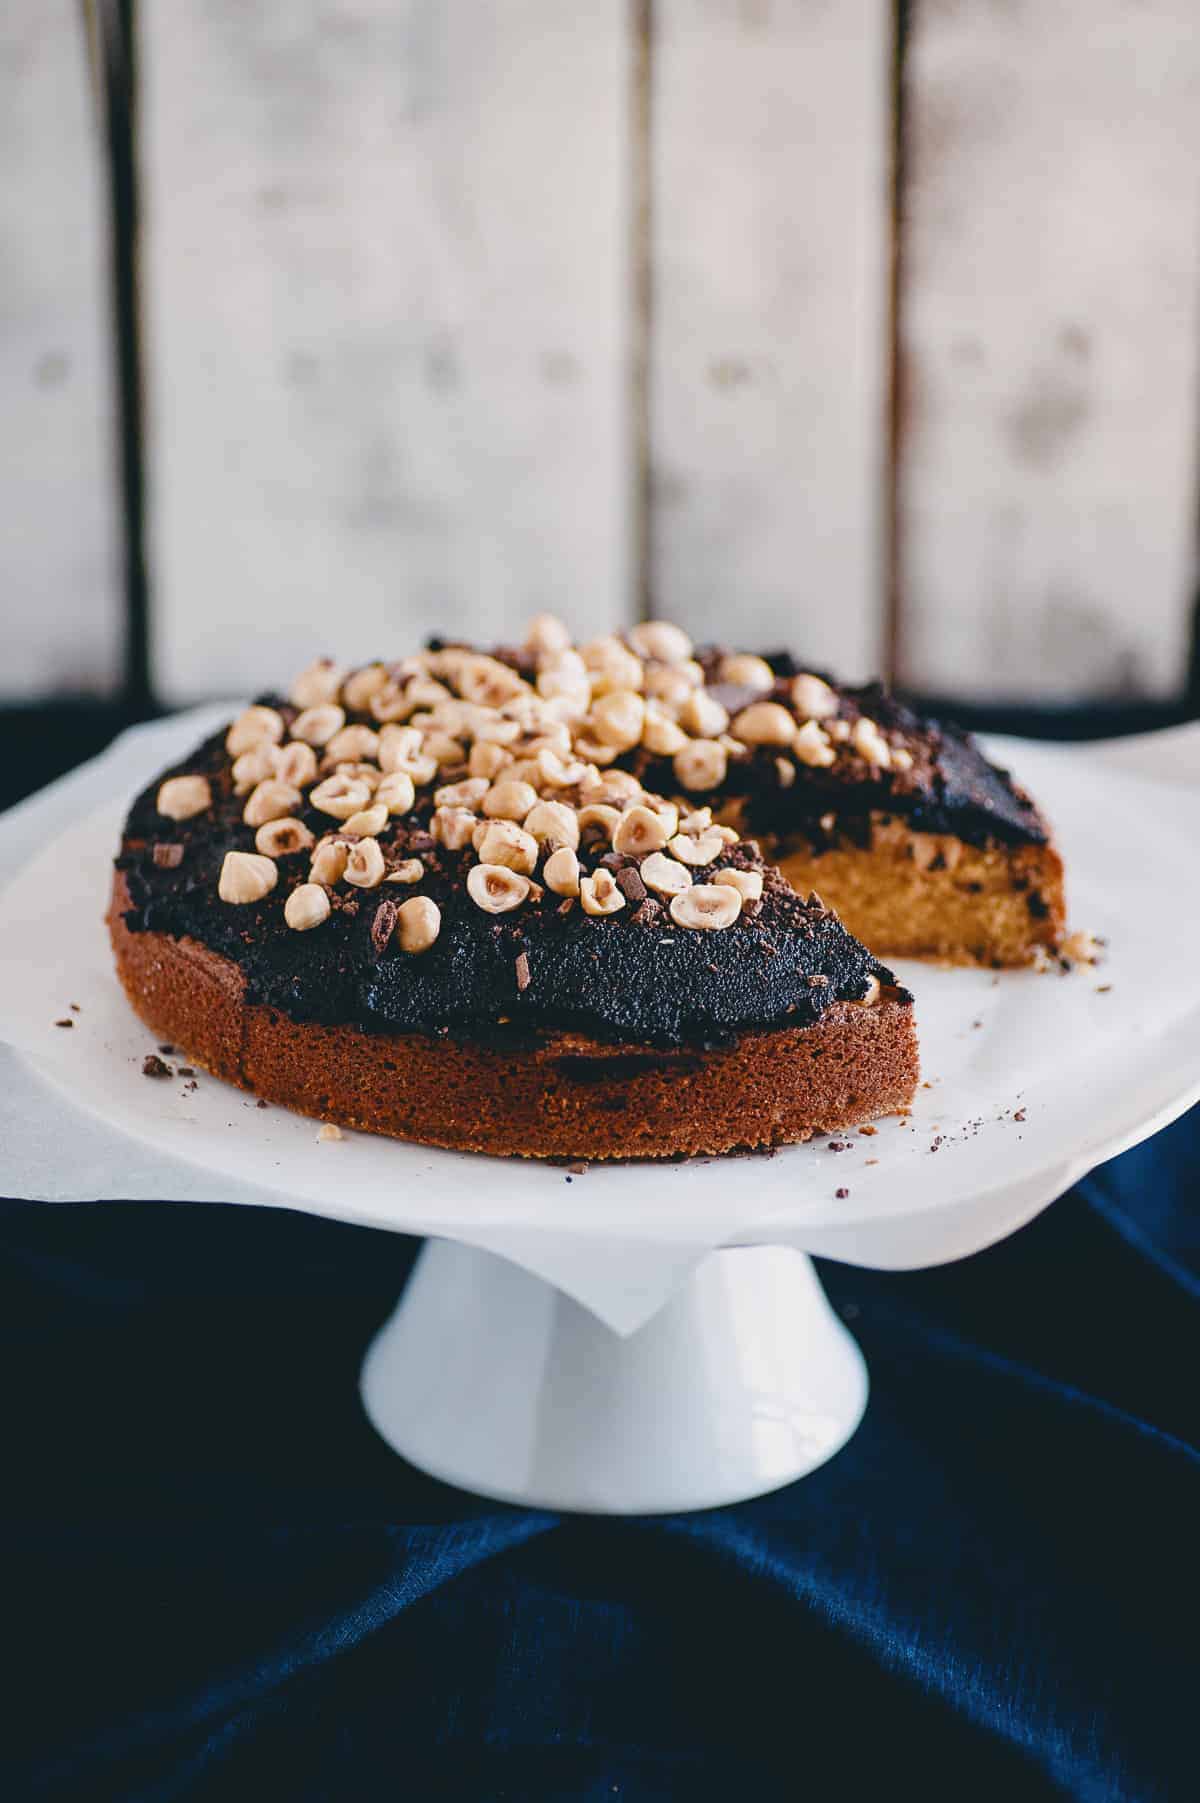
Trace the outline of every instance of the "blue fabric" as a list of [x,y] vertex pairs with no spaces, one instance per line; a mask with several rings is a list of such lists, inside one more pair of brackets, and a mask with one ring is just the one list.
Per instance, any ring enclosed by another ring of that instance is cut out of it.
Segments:
[[897,1276],[824,1266],[826,1285],[868,1352],[874,1387],[864,1427],[831,1465],[775,1497],[706,1515],[626,1522],[567,1519],[486,1505],[422,1478],[381,1446],[356,1407],[355,1382],[366,1340],[395,1301],[414,1244],[297,1215],[176,1205],[6,1206],[0,1213],[4,1403],[4,1797],[62,1799],[512,1799],[514,1803],[802,1798],[1185,1800],[1200,1794],[1195,1752],[1198,1306],[1200,1112],[1104,1169],[1006,1244],[950,1268]]

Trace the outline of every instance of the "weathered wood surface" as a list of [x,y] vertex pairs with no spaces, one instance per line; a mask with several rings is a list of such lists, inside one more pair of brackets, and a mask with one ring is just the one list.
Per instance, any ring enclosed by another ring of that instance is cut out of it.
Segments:
[[159,682],[172,698],[264,683],[324,646],[367,655],[455,625],[485,638],[514,630],[534,610],[553,607],[583,632],[620,618],[630,596],[627,366],[629,25],[623,1],[508,0],[495,8],[467,0],[258,0],[143,8],[145,267],[152,409],[153,537]]
[[0,457],[0,612],[4,621],[4,653],[0,660],[0,697],[21,699],[49,692],[109,693],[117,682],[121,657],[122,606],[117,519],[117,467],[112,395],[105,172],[78,8],[68,0],[8,0],[0,10],[0,390],[5,398]]
[[1183,682],[1195,580],[1197,403],[1200,398],[1200,30],[1193,0],[1039,0],[1037,5],[977,0],[915,0],[906,70],[900,479],[900,672],[908,682],[936,693],[1055,701],[1103,695],[1171,695]]
[[651,589],[660,609],[704,636],[734,635],[754,645],[796,643],[812,660],[863,675],[878,669],[885,648],[881,543],[887,367],[891,8],[884,0],[656,0],[652,69],[652,235],[653,323],[649,412],[652,453]]

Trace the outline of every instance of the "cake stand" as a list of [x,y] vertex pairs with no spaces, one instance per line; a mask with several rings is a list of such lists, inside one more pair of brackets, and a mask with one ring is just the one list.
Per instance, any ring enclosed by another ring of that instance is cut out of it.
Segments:
[[[1200,1096],[1200,969],[1189,931],[1200,883],[1200,805],[1195,788],[1109,769],[1094,751],[998,743],[1057,824],[1069,866],[1072,918],[1109,941],[1104,963],[1061,971],[992,973],[900,966],[917,995],[925,1082],[910,1117],[773,1155],[573,1170],[407,1147],[358,1134],[318,1144],[313,1121],[255,1104],[214,1078],[147,1082],[140,1067],[152,1044],[115,985],[99,905],[127,795],[196,739],[206,723],[186,717],[143,732],[102,767],[80,820],[81,787],[39,803],[30,856],[0,901],[0,943],[22,949],[7,971],[3,1035],[21,1054],[10,1081],[29,1086],[23,1109],[60,1123],[63,1148],[81,1109],[105,1127],[107,1151],[71,1193],[194,1195],[280,1206],[430,1237],[400,1302],[366,1355],[361,1397],[387,1443],[425,1471],[481,1494],[528,1505],[613,1513],[692,1509],[744,1499],[805,1476],[853,1434],[868,1400],[863,1356],[823,1296],[811,1255],[882,1269],[917,1268],[963,1257],[1013,1232],[1095,1165],[1156,1131]],[[71,1033],[52,1025],[72,1000],[79,1005]],[[33,1176],[28,1193],[64,1194]]]

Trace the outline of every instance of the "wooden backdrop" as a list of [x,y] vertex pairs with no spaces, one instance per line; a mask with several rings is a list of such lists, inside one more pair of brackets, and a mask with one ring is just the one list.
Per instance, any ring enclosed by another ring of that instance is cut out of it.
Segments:
[[[1031,700],[1176,695],[1185,681],[1193,614],[1200,389],[1200,38],[1193,0],[730,0],[92,0],[9,0],[0,13],[0,351],[6,401],[0,489],[5,694],[114,689],[141,652],[127,641],[130,576],[140,639],[140,552],[149,575],[149,666],[158,694],[172,700],[266,684],[320,648],[375,654],[447,625],[499,637],[545,607],[585,634],[654,611],[707,634],[765,646],[786,641],[853,675],[885,669],[928,693]],[[140,230],[126,192],[113,236],[112,171],[124,128],[137,158]],[[112,122],[113,85],[131,48],[137,63],[134,115]],[[114,266],[137,278],[114,322]]]

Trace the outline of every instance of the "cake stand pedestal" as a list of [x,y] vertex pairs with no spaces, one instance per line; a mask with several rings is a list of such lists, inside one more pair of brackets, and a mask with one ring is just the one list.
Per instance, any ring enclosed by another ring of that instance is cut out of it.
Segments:
[[553,1286],[493,1254],[454,1241],[430,1240],[400,1303],[369,1349],[360,1387],[369,1419],[389,1445],[427,1473],[481,1495],[537,1507],[621,1514],[696,1509],[743,1500],[791,1482],[821,1465],[851,1437],[865,1409],[869,1385],[863,1357],[828,1303],[808,1256],[790,1247],[755,1246],[711,1252],[663,1308],[637,1332],[622,1338]]

